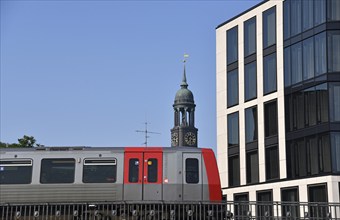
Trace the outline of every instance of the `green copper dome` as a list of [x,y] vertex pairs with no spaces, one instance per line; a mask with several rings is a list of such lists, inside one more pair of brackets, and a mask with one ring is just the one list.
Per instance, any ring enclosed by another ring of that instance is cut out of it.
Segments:
[[183,77],[181,85],[181,89],[178,90],[175,97],[175,104],[188,103],[194,104],[194,97],[192,92],[188,89],[187,90],[188,85],[186,81],[186,76],[185,67],[184,70]]

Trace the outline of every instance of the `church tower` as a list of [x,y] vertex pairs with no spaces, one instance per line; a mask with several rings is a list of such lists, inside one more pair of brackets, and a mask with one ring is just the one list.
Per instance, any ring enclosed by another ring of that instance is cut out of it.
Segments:
[[188,86],[186,78],[185,63],[184,59],[184,69],[182,83],[180,84],[181,88],[177,91],[174,102],[173,106],[174,112],[174,126],[171,130],[171,146],[174,147],[182,146],[197,147],[197,133],[198,129],[195,126],[195,119],[194,115],[195,111],[195,106],[193,93],[187,88]]

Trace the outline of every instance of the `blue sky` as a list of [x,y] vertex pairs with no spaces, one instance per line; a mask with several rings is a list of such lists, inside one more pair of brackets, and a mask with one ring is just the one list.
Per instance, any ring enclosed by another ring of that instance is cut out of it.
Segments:
[[148,130],[162,133],[158,135],[152,135],[148,141],[150,146],[170,146],[170,130],[173,126],[173,111],[172,106],[176,92],[180,87],[183,70],[183,53],[189,54],[186,69],[189,88],[194,94],[196,106],[196,126],[199,130],[198,137],[198,146],[216,148],[215,47],[215,27],[259,2],[258,0],[192,1],[33,1],[1,1],[1,119],[1,141],[12,143],[24,135],[33,135],[38,142],[47,146],[141,146],[144,141],[144,136],[134,130],[144,130],[144,121],[150,122]]

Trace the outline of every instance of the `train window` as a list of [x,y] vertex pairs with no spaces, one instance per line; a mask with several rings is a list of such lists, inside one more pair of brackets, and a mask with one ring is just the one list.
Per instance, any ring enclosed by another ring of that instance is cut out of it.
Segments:
[[74,181],[75,167],[75,159],[71,158],[67,158],[59,159],[54,158],[52,159],[42,159],[41,164],[41,166],[40,183],[44,184],[57,183],[73,183]]
[[117,168],[116,159],[86,159],[84,160],[83,173],[83,182],[86,183],[115,183],[116,181],[116,176]]
[[157,177],[158,171],[158,162],[156,158],[150,158],[149,160],[148,158],[147,164],[148,169],[147,173],[148,171],[147,180],[150,184],[151,183],[157,182],[158,176]]
[[137,183],[138,182],[139,174],[139,159],[137,158],[133,158],[129,160],[129,182],[133,183]]
[[0,184],[30,184],[32,179],[32,160],[1,160],[0,163]]
[[199,163],[198,159],[193,158],[189,158],[185,160],[186,170],[186,182],[194,184],[199,183]]

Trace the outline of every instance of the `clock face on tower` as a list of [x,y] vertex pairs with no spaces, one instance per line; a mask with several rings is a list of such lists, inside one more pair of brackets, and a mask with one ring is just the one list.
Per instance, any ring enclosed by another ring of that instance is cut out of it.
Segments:
[[173,146],[177,146],[178,144],[178,133],[172,133],[171,140],[171,142]]
[[192,132],[187,132],[184,137],[184,140],[187,145],[192,146],[190,145],[195,145],[196,141],[196,137],[194,133]]

